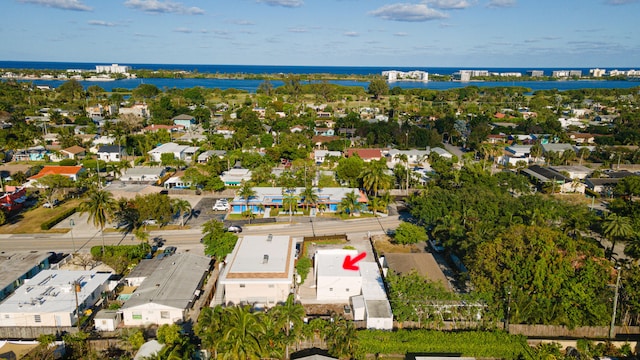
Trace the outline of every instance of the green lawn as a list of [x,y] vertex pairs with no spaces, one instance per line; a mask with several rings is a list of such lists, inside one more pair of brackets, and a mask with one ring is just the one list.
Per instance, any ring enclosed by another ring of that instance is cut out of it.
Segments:
[[58,214],[73,207],[77,207],[81,201],[80,199],[71,199],[65,201],[55,208],[44,208],[41,205],[19,213],[6,224],[0,227],[0,234],[14,234],[37,233],[65,233],[69,231],[69,229],[59,229],[43,230],[39,227],[42,223],[54,217]]

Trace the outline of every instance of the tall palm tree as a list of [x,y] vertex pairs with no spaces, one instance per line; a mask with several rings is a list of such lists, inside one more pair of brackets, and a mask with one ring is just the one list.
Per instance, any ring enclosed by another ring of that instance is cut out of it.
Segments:
[[566,150],[562,152],[561,159],[564,161],[565,165],[569,165],[569,162],[573,161],[576,157],[576,155],[575,151],[571,149],[572,150]]
[[245,210],[248,210],[249,206],[250,199],[255,196],[256,196],[257,192],[253,189],[253,185],[251,182],[247,181],[242,181],[240,188],[238,191],[238,195],[245,200]]
[[591,153],[588,147],[580,147],[579,151],[578,149],[579,165],[582,165],[584,159],[588,157],[590,154]]
[[213,359],[217,358],[217,352],[219,345],[219,339],[222,335],[222,330],[225,323],[224,318],[224,309],[220,306],[213,307],[215,308],[207,307],[203,308],[198,319],[197,323],[194,328],[195,334],[200,338],[203,347],[209,350],[214,354]]
[[612,213],[604,219],[603,227],[603,233],[612,243],[608,258],[611,259],[613,255],[616,242],[618,240],[630,238],[634,233],[630,218]]
[[283,202],[283,208],[288,209],[289,215],[289,220],[291,224],[292,218],[293,212],[297,209],[299,197],[295,193],[295,188],[282,188]]
[[531,155],[534,159],[534,162],[538,163],[537,162],[539,157],[541,157],[543,153],[543,149],[542,148],[539,144],[536,144],[532,146],[530,150],[530,157]]
[[319,199],[318,195],[316,191],[313,187],[309,186],[306,186],[302,191],[300,195],[301,196],[303,205],[305,205],[306,209],[308,210],[310,206],[315,206],[317,203]]
[[395,158],[403,162],[405,166],[406,170],[406,194],[408,194],[409,186],[409,174],[408,157],[406,154],[400,153],[395,155]]
[[377,195],[379,190],[386,189],[390,186],[391,180],[387,174],[385,174],[385,167],[387,166],[379,162],[371,162],[362,170],[361,176],[363,183],[364,188],[370,193]]
[[192,207],[190,203],[186,200],[182,199],[175,198],[177,199],[172,199],[171,204],[171,206],[174,212],[177,212],[180,219],[181,225],[181,227],[184,227],[184,215],[186,214],[190,214]]
[[112,217],[117,205],[110,192],[103,190],[94,190],[89,192],[88,197],[84,202],[80,204],[79,209],[81,213],[88,213],[88,222],[92,222],[95,226],[100,228],[102,239],[102,253],[104,254],[105,249],[104,238],[104,228],[106,224]]
[[375,214],[376,213],[385,209],[386,207],[382,199],[378,197],[374,197],[369,204],[369,210]]
[[293,294],[290,294],[285,302],[273,308],[275,318],[278,325],[284,330],[286,337],[286,358],[289,358],[289,346],[297,339],[301,333],[304,322],[303,319],[306,314],[304,308],[301,304],[295,302]]

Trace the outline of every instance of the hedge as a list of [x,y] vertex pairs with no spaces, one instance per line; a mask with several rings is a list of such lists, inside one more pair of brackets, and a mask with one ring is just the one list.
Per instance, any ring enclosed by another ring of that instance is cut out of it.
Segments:
[[77,211],[77,207],[73,207],[64,211],[56,216],[44,222],[39,227],[43,230],[48,230]]
[[365,353],[382,354],[433,353],[446,353],[479,358],[516,359],[523,353],[528,346],[524,336],[512,335],[499,331],[468,331],[450,332],[430,330],[401,330],[393,331],[365,330],[358,332],[358,342],[360,347]]

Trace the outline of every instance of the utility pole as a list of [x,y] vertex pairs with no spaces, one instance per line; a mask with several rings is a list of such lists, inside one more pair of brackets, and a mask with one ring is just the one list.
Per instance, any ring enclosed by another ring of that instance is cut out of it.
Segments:
[[78,328],[80,325],[79,301],[78,300],[78,293],[81,289],[81,285],[76,279],[73,283],[74,290],[73,288],[73,290],[75,295],[76,315],[78,320],[76,325],[77,325]]
[[615,293],[613,303],[613,309],[611,322],[609,332],[609,339],[613,339],[615,335],[615,323],[617,310],[617,306],[619,294],[620,281],[621,277],[622,267],[615,267],[618,271],[616,283],[615,288]]

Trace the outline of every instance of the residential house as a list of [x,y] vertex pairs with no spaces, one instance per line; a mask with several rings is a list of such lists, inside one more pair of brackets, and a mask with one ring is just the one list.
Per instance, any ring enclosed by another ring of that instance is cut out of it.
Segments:
[[527,163],[527,164],[536,160],[536,159],[531,158],[530,153],[533,145],[519,145],[515,144],[506,147],[504,152],[505,154],[499,159],[499,163],[505,166],[511,165],[512,166],[516,166],[519,161],[523,161]]
[[224,171],[220,177],[223,182],[226,186],[238,186],[244,181],[250,181],[252,176],[252,171],[248,169],[238,167],[234,167],[226,171]]
[[293,133],[299,133],[304,131],[308,128],[306,126],[300,125],[294,125],[294,126],[290,128],[290,132]]
[[505,143],[507,139],[507,135],[503,134],[489,134],[486,139],[486,142],[492,144],[498,144]]
[[316,280],[316,299],[320,301],[330,301],[336,303],[348,303],[351,297],[360,295],[363,281],[358,270],[347,270],[342,266],[347,255],[354,259],[358,254],[358,250],[334,249],[322,249],[315,252],[314,257],[314,277]]
[[0,301],[5,299],[27,280],[33,277],[43,270],[49,269],[50,265],[50,260],[54,255],[53,253],[40,251],[16,252],[3,251],[0,255]]
[[108,284],[111,273],[105,273],[90,271],[43,270],[32,278],[25,281],[11,296],[0,303],[0,326],[7,327],[68,327],[73,326],[77,323],[80,314],[76,313],[76,307],[81,312],[94,306],[97,301],[102,299],[102,294],[109,290]]
[[179,114],[181,115],[175,116],[172,120],[173,124],[179,126],[183,126],[185,130],[186,129],[190,129],[192,127],[196,124],[196,120],[194,116],[183,114]]
[[405,166],[405,162],[398,158],[404,154],[407,158],[409,166],[421,166],[424,164],[428,163],[428,157],[431,151],[429,150],[421,150],[417,149],[405,150],[391,149],[387,151],[383,151],[383,153],[387,159],[387,166],[390,168],[394,168],[396,164],[400,164]]
[[143,104],[135,104],[130,107],[120,107],[118,111],[119,115],[131,115],[136,116],[142,118],[149,118],[151,115],[149,111],[148,107],[146,103],[141,103]]
[[552,184],[553,188],[553,191],[557,191],[561,193],[584,193],[585,189],[585,185],[577,180],[573,180],[559,172],[549,168],[537,165],[533,165],[526,169],[522,169],[521,173],[528,177],[540,188],[547,184]]
[[594,144],[595,142],[595,135],[586,133],[567,133],[568,137],[577,144],[583,145],[590,144]]
[[13,161],[39,161],[44,160],[45,156],[49,156],[49,152],[43,145],[38,145],[30,148],[17,150],[13,155]]
[[613,195],[613,192],[618,183],[620,182],[621,178],[585,178],[585,186],[590,190],[603,196],[609,197]]
[[347,158],[352,156],[357,155],[366,162],[376,161],[379,160],[383,157],[381,149],[369,149],[355,148],[351,148],[346,150],[344,154]]
[[584,166],[578,165],[571,166],[552,166],[549,168],[560,173],[567,174],[570,179],[576,179],[583,180],[593,173],[593,169]]
[[285,302],[287,298],[294,288],[294,279],[295,243],[289,235],[269,235],[265,236],[259,235],[242,236],[237,242],[232,252],[227,257],[221,271],[214,300],[212,306],[223,304],[232,305],[249,304],[259,307],[272,307],[279,303]]
[[224,150],[208,150],[199,154],[197,158],[197,162],[201,164],[204,164],[208,162],[211,158],[215,156],[221,159],[225,157],[226,155],[226,151]]
[[64,158],[69,159],[82,159],[85,157],[86,153],[86,149],[80,146],[76,145],[60,150],[60,152]]
[[170,324],[185,321],[187,312],[194,304],[195,299],[199,296],[204,280],[211,269],[211,258],[188,253],[181,253],[162,258],[155,269],[141,284],[124,304],[121,309],[125,326],[141,326]]
[[162,154],[173,154],[175,159],[182,160],[189,163],[192,159],[193,155],[197,152],[198,148],[193,146],[181,145],[171,142],[168,143],[162,144],[148,152],[151,158],[155,162],[161,162]]
[[323,164],[327,157],[333,157],[338,158],[342,157],[342,153],[340,151],[318,150],[314,150],[312,157],[314,160],[316,164]]
[[161,130],[165,130],[171,133],[177,132],[180,131],[184,131],[184,126],[182,125],[173,125],[155,124],[151,124],[142,129],[142,132],[145,133],[152,132],[156,132]]
[[568,143],[544,143],[540,145],[542,146],[543,154],[546,154],[550,152],[554,152],[560,155],[566,151],[574,151],[575,153],[575,149],[573,145]]
[[335,132],[333,128],[325,127],[316,127],[314,130],[314,135],[317,136],[334,136],[335,134]]
[[81,166],[50,166],[46,165],[37,174],[28,178],[30,180],[29,184],[31,185],[37,180],[49,175],[60,175],[68,177],[73,181],[77,181],[80,174],[86,170]]
[[27,199],[26,192],[26,187],[15,188],[11,190],[9,189],[10,187],[5,185],[4,188],[5,192],[0,198],[0,207],[8,213],[22,209]]
[[[254,213],[260,212],[263,205],[267,212],[272,208],[282,208],[285,195],[283,195],[284,188],[278,187],[254,187],[255,195],[249,199],[248,205]],[[359,195],[358,201],[363,208],[368,201],[366,194],[355,188],[327,188],[317,189],[318,201],[317,205],[322,204],[326,211],[335,213],[338,209],[338,205],[347,194],[354,192]],[[231,213],[239,214],[247,210],[247,200],[237,195],[231,202]],[[295,195],[300,195],[305,188],[299,187],[292,190],[292,194]],[[298,196],[299,200],[299,206],[302,206],[302,198]]]
[[451,153],[444,149],[440,147],[434,147],[432,148],[427,148],[427,150],[431,153],[429,154],[434,153],[443,158],[448,159],[452,159],[453,157],[453,155]]
[[215,129],[215,134],[224,135],[222,136],[226,139],[231,139],[235,133],[235,130],[228,127],[222,126],[218,126],[216,130]]
[[104,145],[99,148],[97,152],[98,159],[109,162],[118,162],[123,159],[124,156],[127,156],[126,150],[123,146],[115,145]]
[[164,182],[163,187],[166,189],[189,189],[192,185],[192,183],[187,181],[182,180],[182,178],[178,176],[173,176],[175,177],[171,177]]
[[155,183],[159,182],[161,178],[165,175],[166,170],[165,167],[158,166],[154,167],[142,166],[137,166],[126,170],[126,172],[120,177],[120,181],[125,182],[134,182]]
[[388,298],[385,289],[383,280],[376,262],[363,261],[358,263],[360,275],[362,278],[362,296],[357,296],[352,298],[352,304],[359,302],[364,304],[364,310],[366,325],[367,329],[393,330],[393,316]]

